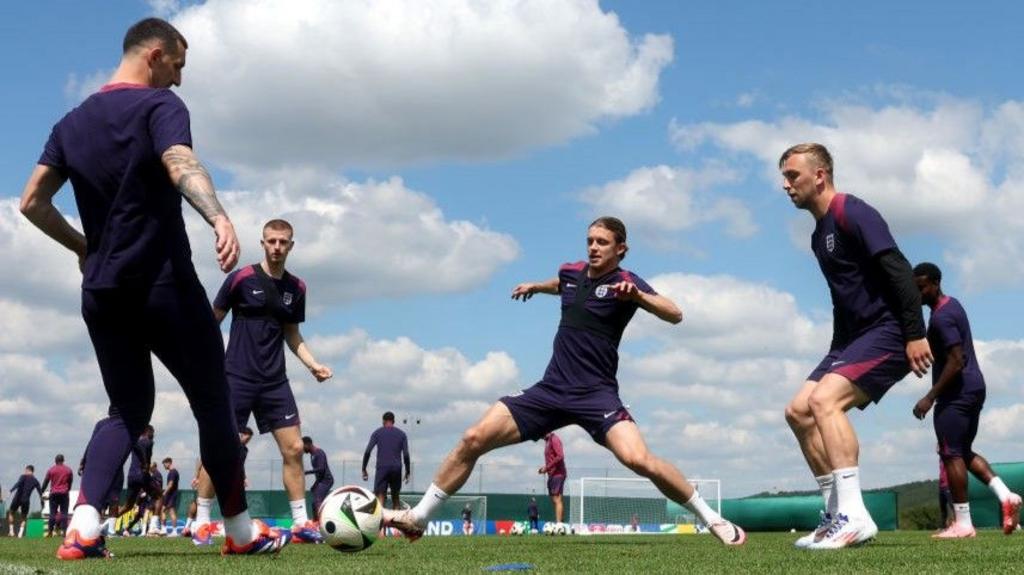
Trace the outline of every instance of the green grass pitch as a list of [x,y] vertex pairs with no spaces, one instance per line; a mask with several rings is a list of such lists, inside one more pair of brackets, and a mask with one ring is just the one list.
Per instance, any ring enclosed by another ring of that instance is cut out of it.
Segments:
[[380,540],[364,552],[344,555],[322,545],[290,545],[277,557],[220,557],[216,548],[195,548],[188,539],[112,539],[109,545],[116,559],[61,562],[54,558],[56,540],[19,540],[0,537],[0,575],[45,573],[164,574],[200,573],[222,575],[276,573],[300,574],[339,573],[350,574],[417,573],[484,573],[483,568],[496,564],[523,562],[534,564],[534,573],[598,573],[621,574],[644,573],[896,573],[903,575],[918,573],[1024,573],[1024,535],[1007,537],[996,531],[981,531],[975,540],[933,541],[927,532],[887,532],[865,547],[831,552],[800,551],[791,547],[796,535],[777,533],[753,533],[743,548],[725,548],[710,536],[574,536],[550,537],[539,535],[522,537],[424,538],[413,544],[397,539]]

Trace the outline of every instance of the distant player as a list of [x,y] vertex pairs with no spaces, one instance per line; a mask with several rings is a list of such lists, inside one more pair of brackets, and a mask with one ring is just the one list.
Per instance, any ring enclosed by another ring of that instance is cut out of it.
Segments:
[[838,193],[834,187],[832,156],[821,144],[801,144],[787,149],[778,160],[784,187],[795,207],[811,212],[817,223],[810,244],[830,289],[833,306],[833,336],[829,351],[785,409],[786,418],[819,485],[827,505],[818,529],[796,541],[797,548],[832,549],[865,543],[877,534],[877,528],[863,502],[858,463],[859,442],[846,412],[853,407],[866,408],[872,401],[878,402],[889,388],[913,370],[919,377],[926,373],[932,358],[925,335],[920,296],[914,284],[911,267],[898,248],[885,221],[874,208],[855,196]]
[[146,492],[156,494],[146,498],[146,512],[148,516],[148,527],[144,530],[144,534],[152,536],[164,535],[162,522],[163,508],[163,478],[157,466],[156,462],[151,462],[149,474],[150,489]]
[[562,523],[564,515],[563,496],[564,485],[567,477],[567,472],[564,457],[564,451],[561,439],[552,431],[544,436],[545,444],[544,455],[546,464],[538,470],[538,474],[548,474],[547,489],[553,505],[556,523]]
[[531,532],[538,532],[540,528],[539,523],[539,511],[536,498],[531,496],[527,511]]
[[969,322],[965,311],[959,301],[943,293],[941,286],[941,270],[934,264],[925,262],[915,267],[913,272],[923,303],[931,308],[927,336],[935,357],[931,389],[914,406],[913,415],[922,420],[931,408],[935,406],[933,422],[953,501],[954,523],[932,537],[943,539],[975,537],[968,499],[968,470],[978,479],[987,485],[1001,502],[1003,532],[1009,536],[1016,529],[1022,500],[1020,496],[1011,492],[991,468],[986,459],[973,451],[973,442],[976,436],[986,395],[985,381],[978,363]]
[[528,440],[539,440],[550,432],[570,424],[580,425],[633,472],[652,480],[663,494],[697,514],[725,545],[741,545],[747,540],[743,530],[722,518],[706,504],[675,466],[651,453],[631,415],[619,398],[617,376],[619,339],[638,308],[674,325],[682,320],[682,313],[670,299],[658,294],[637,275],[618,267],[628,250],[625,225],[615,217],[601,217],[587,227],[587,261],[562,265],[557,277],[538,283],[524,283],[514,287],[511,298],[527,300],[539,292],[561,297],[561,321],[554,340],[553,355],[542,380],[529,389],[501,398],[469,429],[443,463],[426,493],[415,508],[402,511],[384,510],[385,524],[397,528],[413,541],[422,535],[429,517],[465,483],[479,457],[494,449]]
[[[23,538],[29,514],[31,495],[33,491],[38,493],[41,507],[43,500],[43,492],[37,479],[34,475],[34,466],[30,464],[26,466],[23,473],[14,484],[8,492],[12,494],[10,498],[10,505],[7,511],[7,519],[9,530],[9,536],[14,537],[17,531],[17,537]],[[20,521],[20,526],[16,529],[15,527]]]
[[939,470],[938,493],[940,513],[940,520],[942,527],[938,533],[951,526],[955,519],[955,512],[953,506],[953,501],[944,462],[940,458],[939,465]]
[[304,452],[310,455],[311,469],[304,472],[308,475],[314,475],[315,482],[310,488],[313,498],[313,508],[318,522],[319,520],[319,512],[321,505],[333,486],[333,476],[329,467],[327,454],[320,448],[315,445],[311,437],[302,437]]
[[46,537],[52,536],[56,526],[64,534],[68,524],[69,500],[69,493],[73,483],[74,473],[71,468],[64,464],[64,458],[63,454],[56,454],[54,464],[47,472],[41,488],[44,493],[49,486],[49,493],[47,497],[49,501],[49,516]]
[[472,508],[470,503],[466,503],[461,512],[462,522],[462,531],[463,535],[472,535],[474,531],[474,526],[472,518]]
[[162,508],[165,516],[170,518],[169,523],[171,527],[170,536],[177,536],[177,509],[179,497],[179,489],[180,475],[178,471],[174,466],[172,457],[165,457],[162,462],[163,467],[167,471],[166,482],[162,498]]
[[368,480],[367,466],[373,448],[377,449],[374,486],[373,490],[383,507],[389,489],[391,493],[392,509],[400,509],[400,495],[403,479],[402,468],[405,467],[404,481],[408,484],[411,468],[407,437],[404,431],[395,426],[395,416],[390,410],[383,414],[382,425],[372,433],[364,452],[362,463],[362,476],[364,481]]
[[[233,225],[217,198],[211,176],[193,152],[189,110],[170,87],[180,85],[189,43],[168,21],[148,17],[131,26],[125,34],[121,59],[109,82],[63,117],[53,128],[43,152],[21,196],[21,212],[45,234],[75,254],[83,274],[81,310],[95,350],[109,404],[108,417],[100,421],[89,444],[79,499],[65,540],[57,552],[61,560],[109,557],[101,531],[101,506],[134,441],[153,416],[155,393],[152,357],[158,358],[182,387],[197,423],[200,451],[225,514],[226,554],[276,553],[291,538],[250,519],[247,508],[238,441],[225,379],[223,340],[194,267],[181,206],[183,196],[214,230],[217,261],[222,271],[230,271],[238,260],[239,248]],[[75,229],[53,204],[53,197],[70,179],[85,235]]]
[[151,476],[152,462],[152,454],[154,446],[155,431],[152,425],[146,425],[142,433],[133,445],[127,478],[127,491],[125,511],[134,508],[138,503],[142,492],[152,500],[158,500],[161,494],[155,487]]
[[[245,426],[253,413],[259,433],[272,433],[282,457],[282,477],[291,512],[293,542],[316,543],[322,541],[318,526],[309,520],[306,508],[299,410],[286,373],[284,351],[285,344],[320,383],[332,377],[332,369],[317,362],[302,336],[298,325],[305,320],[306,284],[285,269],[287,258],[294,246],[292,225],[286,221],[275,218],[264,225],[260,242],[265,254],[262,262],[241,268],[227,276],[213,303],[213,314],[221,322],[230,310],[232,316],[230,336],[226,352],[226,370],[238,428]],[[200,505],[213,497],[212,487],[206,480],[200,479]]]

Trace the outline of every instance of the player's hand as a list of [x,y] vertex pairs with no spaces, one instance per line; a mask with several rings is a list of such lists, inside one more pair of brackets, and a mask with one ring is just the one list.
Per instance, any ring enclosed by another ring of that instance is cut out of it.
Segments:
[[516,300],[520,299],[525,302],[537,293],[537,284],[533,283],[521,283],[514,288],[512,294],[512,299]]
[[216,217],[214,224],[214,228],[216,239],[215,245],[218,263],[222,271],[226,273],[232,270],[238,261],[240,254],[240,246],[231,221],[224,214]]
[[918,377],[923,377],[927,372],[933,361],[933,357],[927,339],[920,339],[911,341],[906,344],[906,354],[912,370]]
[[197,478],[193,478],[190,483],[191,487],[195,488],[197,487],[199,483],[199,479]]
[[922,421],[933,405],[934,400],[926,396],[920,399],[915,405],[913,409],[913,415],[918,419]]
[[624,300],[639,301],[641,297],[641,292],[634,283],[627,281],[623,281],[610,285],[609,287],[613,292],[618,300]]
[[315,364],[310,367],[310,371],[314,376],[318,382],[322,382],[332,377],[333,373],[330,367],[320,364]]
[[407,484],[408,484],[410,480],[410,477],[407,473],[404,478],[404,483]]
[[362,477],[363,481],[368,481],[368,473],[365,471],[362,472]]
[[538,474],[544,474],[546,471],[545,467],[540,467],[538,470]]

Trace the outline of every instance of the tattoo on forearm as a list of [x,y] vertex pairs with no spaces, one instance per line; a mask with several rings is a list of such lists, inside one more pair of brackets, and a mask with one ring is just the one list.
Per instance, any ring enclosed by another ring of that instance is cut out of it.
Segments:
[[163,158],[173,182],[176,179],[176,187],[189,203],[195,209],[203,216],[206,221],[212,223],[215,216],[224,215],[225,211],[217,199],[211,177],[206,169],[194,155],[178,151],[172,149],[164,153]]

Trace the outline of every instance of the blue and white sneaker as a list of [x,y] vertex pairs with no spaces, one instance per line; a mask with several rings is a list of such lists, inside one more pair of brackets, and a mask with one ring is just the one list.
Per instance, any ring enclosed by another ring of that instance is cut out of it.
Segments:
[[806,548],[812,544],[821,541],[827,533],[833,521],[832,515],[824,511],[821,511],[819,523],[813,531],[801,537],[794,542],[794,546],[801,549]]
[[821,540],[806,547],[811,550],[829,550],[862,545],[873,539],[878,534],[878,528],[870,516],[860,517],[850,517],[841,513],[837,513],[825,536]]
[[293,525],[291,529],[292,543],[305,543],[318,544],[324,542],[320,532],[318,523],[310,520],[303,524]]

